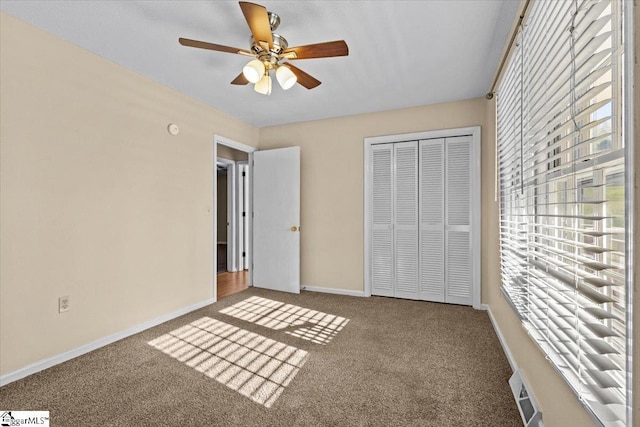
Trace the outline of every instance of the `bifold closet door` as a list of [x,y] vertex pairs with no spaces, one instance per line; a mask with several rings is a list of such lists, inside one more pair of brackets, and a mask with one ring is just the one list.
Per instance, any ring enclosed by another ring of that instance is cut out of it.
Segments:
[[372,193],[372,294],[412,299],[419,299],[418,274],[419,270],[418,257],[418,148],[417,141],[403,143],[383,144],[372,147],[372,157],[371,161],[373,174]]
[[394,270],[393,214],[394,206],[393,187],[394,183],[393,174],[393,167],[394,151],[393,144],[381,144],[372,147],[370,163],[372,172],[372,225],[371,248],[371,286],[373,295],[386,296],[394,296],[393,284],[395,275]]
[[444,223],[445,215],[444,211],[445,195],[444,189],[445,179],[445,141],[442,137],[438,139],[425,140],[419,141],[420,176],[420,217],[419,238],[420,260],[420,299],[437,302],[445,302],[445,242]]
[[394,296],[400,298],[419,299],[418,273],[419,269],[418,256],[418,141],[407,142],[394,144],[394,221],[395,277]]
[[372,144],[369,153],[369,169],[371,178],[369,190],[369,248],[370,252],[369,277],[372,295],[386,296],[467,305],[480,302],[479,263],[479,213],[479,128],[468,135],[425,139],[417,141]]
[[446,138],[445,143],[446,150],[445,215],[445,242],[446,252],[445,269],[446,273],[445,302],[458,304],[473,305],[472,251],[471,230],[471,215],[472,211],[471,202],[471,170],[473,170],[471,144],[472,140],[470,136]]

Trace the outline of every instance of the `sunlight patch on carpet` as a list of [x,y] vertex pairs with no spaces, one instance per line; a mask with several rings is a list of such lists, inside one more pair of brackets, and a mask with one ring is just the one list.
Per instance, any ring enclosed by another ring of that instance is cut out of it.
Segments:
[[314,310],[261,297],[253,296],[220,311],[224,314],[265,327],[276,330],[292,328],[284,333],[319,344],[326,345],[350,320],[343,317]]
[[306,361],[308,352],[262,336],[257,334],[208,317],[204,317],[152,340],[148,344],[178,360],[246,397],[268,408],[272,406]]

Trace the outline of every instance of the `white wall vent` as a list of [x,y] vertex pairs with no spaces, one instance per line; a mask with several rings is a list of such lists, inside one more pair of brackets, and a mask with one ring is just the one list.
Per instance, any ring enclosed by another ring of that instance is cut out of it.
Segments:
[[519,370],[515,370],[509,381],[509,383],[522,419],[525,427],[543,427],[542,414],[522,375]]

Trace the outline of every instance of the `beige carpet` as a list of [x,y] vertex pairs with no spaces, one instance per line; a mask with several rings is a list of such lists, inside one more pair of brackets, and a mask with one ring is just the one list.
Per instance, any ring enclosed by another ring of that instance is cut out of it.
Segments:
[[232,426],[522,426],[507,382],[511,371],[486,313],[468,307],[375,297],[361,298],[306,292],[296,296],[251,288],[212,305],[4,387],[0,389],[0,410],[50,410],[51,426]]

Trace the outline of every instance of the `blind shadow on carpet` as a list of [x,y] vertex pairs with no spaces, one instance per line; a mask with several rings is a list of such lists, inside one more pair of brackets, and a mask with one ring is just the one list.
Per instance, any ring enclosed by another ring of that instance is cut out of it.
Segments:
[[297,295],[250,288],[218,302],[0,388],[3,410],[50,410],[51,425],[154,426],[173,420],[188,426],[394,426],[444,427],[449,426],[522,426],[521,420],[507,382],[512,372],[486,313],[469,307],[380,297],[365,298],[308,292]]

